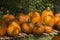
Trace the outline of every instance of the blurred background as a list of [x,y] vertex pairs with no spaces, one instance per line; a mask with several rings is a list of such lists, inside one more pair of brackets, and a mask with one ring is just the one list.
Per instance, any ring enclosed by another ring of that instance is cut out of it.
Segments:
[[37,11],[41,13],[42,13],[42,11],[46,9],[48,7],[50,7],[52,11],[56,12],[60,12],[60,7],[59,3],[60,5],[60,0],[0,0],[0,19],[1,17],[1,16],[7,13],[7,9],[11,15],[12,14],[16,16],[16,14],[20,13],[21,12],[25,13],[26,14],[31,11]]

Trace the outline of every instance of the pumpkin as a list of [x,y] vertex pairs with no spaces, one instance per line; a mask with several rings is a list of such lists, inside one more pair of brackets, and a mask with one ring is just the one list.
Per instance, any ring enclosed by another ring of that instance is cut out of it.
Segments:
[[6,25],[6,26],[13,20],[15,20],[15,17],[14,16],[10,14],[5,14],[7,15],[3,15],[2,19]]
[[0,20],[0,37],[3,36],[5,36],[7,28],[5,24]]
[[52,31],[52,27],[45,25],[44,28],[44,32],[47,33],[51,33]]
[[28,15],[24,15],[23,13],[19,14],[18,14],[16,18],[17,18],[20,24],[24,23],[29,21],[29,16]]
[[31,18],[33,16],[33,12],[29,12],[27,15]]
[[55,15],[55,25],[59,30],[60,28],[60,13],[56,14]]
[[49,7],[48,7],[46,11],[45,9],[42,13],[41,18],[44,24],[49,25],[52,27],[54,26],[54,21],[55,23],[54,19],[54,15],[52,11],[51,11]]
[[23,24],[22,25],[22,31],[29,34],[30,33],[31,33],[34,27],[35,26],[31,23],[25,23]]
[[40,35],[44,33],[44,26],[40,23],[36,23],[33,29],[33,34],[38,35]]
[[9,19],[12,20],[16,18],[14,16],[10,14],[5,14],[7,15],[3,15],[2,19],[5,20]]
[[21,31],[21,27],[14,21],[8,26],[7,31],[8,35],[10,36],[14,36],[14,37],[18,36]]
[[32,17],[31,15],[30,19],[33,24],[41,21],[40,13],[36,12],[33,12],[31,13]]
[[60,35],[56,35],[51,39],[54,40],[60,40]]

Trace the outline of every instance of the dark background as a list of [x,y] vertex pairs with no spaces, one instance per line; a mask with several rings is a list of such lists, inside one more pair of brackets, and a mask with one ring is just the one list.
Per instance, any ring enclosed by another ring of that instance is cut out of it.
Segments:
[[48,7],[50,7],[53,12],[54,10],[54,13],[56,13],[60,12],[60,0],[0,0],[0,16],[4,15],[5,13],[6,15],[8,10],[10,12],[8,13],[15,15],[15,17],[18,13],[22,12],[26,14],[31,11],[37,11],[41,13],[42,13],[42,11],[46,9]]

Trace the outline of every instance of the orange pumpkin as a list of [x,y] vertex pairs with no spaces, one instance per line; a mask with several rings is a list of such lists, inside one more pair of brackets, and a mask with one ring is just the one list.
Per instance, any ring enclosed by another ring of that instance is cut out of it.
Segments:
[[5,14],[7,15],[3,15],[2,19],[4,20],[8,20],[8,19],[12,20],[16,18],[14,16],[10,14]]
[[22,31],[26,33],[31,33],[34,27],[35,26],[31,23],[26,23],[22,24]]
[[56,14],[55,15],[55,25],[59,30],[60,28],[60,13]]
[[14,16],[10,14],[5,14],[7,15],[3,15],[2,19],[3,21],[6,25],[6,26],[13,20],[15,20],[15,17]]
[[17,18],[20,23],[21,24],[29,21],[29,16],[27,15],[25,15],[22,13],[18,15]]
[[39,35],[44,33],[44,26],[42,24],[38,23],[36,24],[35,25],[33,29],[33,34],[38,35]]
[[36,12],[33,12],[29,15],[31,16],[30,19],[33,24],[41,21],[40,13]]
[[21,27],[14,21],[8,26],[7,32],[9,36],[14,36],[14,37],[18,36],[21,31]]
[[5,36],[7,28],[5,24],[0,20],[0,37],[3,36]]
[[45,33],[51,33],[52,31],[52,27],[45,25],[44,28]]
[[33,12],[29,12],[27,15],[31,18],[33,16]]
[[43,11],[41,17],[44,24],[49,25],[52,27],[54,26],[54,21],[55,23],[54,18],[54,14],[53,13],[49,8],[48,6],[48,9]]

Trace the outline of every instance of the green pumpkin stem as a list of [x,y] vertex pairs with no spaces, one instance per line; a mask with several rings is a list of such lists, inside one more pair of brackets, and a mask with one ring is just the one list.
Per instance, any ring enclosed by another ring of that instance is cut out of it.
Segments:
[[34,24],[36,27],[40,27],[40,23],[36,23]]
[[30,23],[31,21],[29,18],[27,23]]

